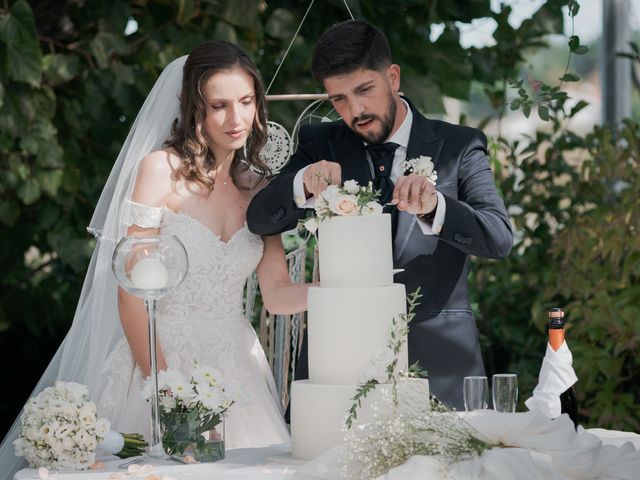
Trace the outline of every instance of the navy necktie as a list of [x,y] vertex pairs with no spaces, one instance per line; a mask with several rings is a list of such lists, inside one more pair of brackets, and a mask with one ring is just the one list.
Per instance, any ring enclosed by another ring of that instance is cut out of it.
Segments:
[[399,145],[391,142],[375,145],[367,145],[366,148],[370,155],[374,168],[375,175],[373,181],[374,189],[381,191],[379,201],[383,206],[391,200],[393,192],[394,185],[390,178],[395,152]]

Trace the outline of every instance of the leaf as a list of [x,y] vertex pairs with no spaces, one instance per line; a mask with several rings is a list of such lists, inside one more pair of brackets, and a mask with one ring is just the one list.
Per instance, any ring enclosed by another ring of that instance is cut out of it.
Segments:
[[187,25],[191,20],[198,16],[199,10],[194,0],[180,0],[179,3],[178,14],[176,20],[177,24],[183,26]]
[[69,81],[77,75],[80,69],[80,61],[78,57],[74,55],[64,54],[48,54],[43,57],[43,65],[45,77],[52,85],[58,85]]
[[63,176],[63,170],[54,170],[52,171],[40,171],[36,176],[39,182],[42,189],[51,197],[55,197],[60,186],[62,182]]
[[510,108],[513,112],[514,111],[520,108],[521,104],[521,100],[519,99],[515,99],[511,102],[510,107]]
[[573,51],[574,54],[579,55],[583,55],[589,52],[589,48],[588,47],[584,45],[581,45]]
[[16,203],[9,200],[0,200],[0,222],[10,227],[14,225],[20,214],[20,210],[18,205]]
[[0,110],[2,107],[4,102],[5,90],[3,85],[1,81],[0,84]]
[[526,104],[522,106],[522,111],[526,118],[530,118],[529,117],[531,111],[531,109],[530,105]]
[[90,49],[96,59],[97,64],[101,68],[108,68],[112,54],[122,54],[126,53],[126,43],[122,37],[106,31],[101,31],[90,41]]
[[580,78],[577,74],[568,72],[570,73],[567,73],[558,79],[564,82],[576,82],[580,80]]
[[574,116],[583,109],[590,105],[589,104],[586,100],[581,100],[576,103],[576,104],[571,110],[569,116],[572,117]]
[[543,105],[538,106],[538,114],[541,119],[545,121],[549,120],[549,108]]
[[580,44],[580,40],[578,36],[574,35],[571,35],[568,41],[568,46],[570,47],[570,51],[573,52],[578,48]]
[[638,58],[636,54],[633,54],[625,52],[620,52],[615,54],[617,55],[615,56],[623,58],[628,58],[632,60],[636,60]]
[[570,16],[575,17],[578,13],[580,9],[580,6],[577,0],[570,0],[568,4],[569,8],[569,12]]
[[27,178],[18,189],[17,192],[18,197],[20,198],[25,205],[30,205],[34,203],[39,199],[41,195],[41,191],[39,183],[33,178]]
[[12,7],[8,15],[3,15],[0,19],[0,37],[6,44],[6,52],[9,77],[16,81],[27,83],[34,86],[40,84],[42,72],[42,54],[38,43],[35,23],[32,10],[27,2],[19,0]]
[[266,34],[274,38],[285,40],[291,38],[295,32],[296,22],[295,16],[289,10],[282,8],[278,8],[273,11],[266,24],[265,29]]

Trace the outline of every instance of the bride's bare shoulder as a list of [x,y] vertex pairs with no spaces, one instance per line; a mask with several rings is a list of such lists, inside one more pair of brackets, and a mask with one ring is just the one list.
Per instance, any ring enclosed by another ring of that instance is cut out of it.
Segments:
[[152,206],[164,206],[174,190],[174,174],[180,163],[180,158],[175,151],[168,149],[154,151],[148,154],[141,160],[132,197],[134,201]]
[[139,169],[139,175],[149,176],[157,178],[163,177],[170,178],[178,168],[182,159],[175,150],[168,148],[169,149],[158,150],[148,153],[142,160]]

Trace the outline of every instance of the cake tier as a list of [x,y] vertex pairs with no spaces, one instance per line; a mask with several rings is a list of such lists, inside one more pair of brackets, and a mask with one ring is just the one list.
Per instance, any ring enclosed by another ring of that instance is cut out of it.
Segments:
[[[320,385],[304,380],[292,382],[291,399],[291,428],[292,456],[297,459],[308,460],[315,458],[330,448],[343,444],[344,435],[341,429],[349,409],[353,403],[352,398],[356,392],[357,385]],[[367,422],[371,415],[371,404],[380,402],[383,390],[390,394],[391,385],[379,385],[362,401],[362,406],[358,411],[357,424]],[[427,403],[429,395],[429,385],[427,379],[416,379],[406,383],[399,383],[399,390],[401,397],[403,388],[420,389]]]
[[393,268],[391,226],[391,216],[387,214],[349,217],[335,217],[321,222],[318,235],[320,280],[322,287],[375,287],[393,284]]
[[[379,356],[385,349],[389,340],[393,319],[406,312],[406,297],[404,285],[395,284],[384,287],[370,288],[335,288],[311,287],[308,291],[308,349],[309,379],[315,384],[356,384],[360,382],[363,372],[369,368],[373,359]],[[399,369],[405,369],[408,362],[406,343],[399,356]]]

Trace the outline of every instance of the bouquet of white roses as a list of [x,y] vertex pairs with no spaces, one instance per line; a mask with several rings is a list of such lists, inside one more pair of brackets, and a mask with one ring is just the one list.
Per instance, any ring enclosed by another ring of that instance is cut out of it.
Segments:
[[315,209],[315,215],[309,218],[303,222],[303,227],[311,233],[315,233],[320,223],[324,220],[337,216],[377,215],[382,213],[383,207],[376,201],[379,196],[379,192],[374,190],[371,182],[366,186],[360,186],[356,180],[348,180],[340,187],[336,185],[331,185],[320,194],[316,200]]
[[141,434],[135,433],[122,434],[110,431],[110,422],[104,418],[98,418],[95,403],[90,400],[88,388],[84,385],[72,382],[57,381],[54,387],[48,387],[27,402],[21,416],[21,434],[14,442],[16,456],[24,456],[32,467],[44,467],[57,469],[66,468],[81,470],[91,467],[95,463],[96,449],[99,445],[105,453],[112,453],[122,458],[140,455],[148,445]]
[[[224,413],[236,402],[231,397],[228,387],[223,386],[221,374],[211,367],[196,365],[191,377],[187,377],[178,370],[170,369],[158,373],[158,383],[162,440],[165,451],[172,455],[192,455],[197,460],[208,461],[224,458],[224,443],[220,433],[213,433],[222,423]],[[148,401],[151,397],[151,380],[146,379],[143,394]]]
[[19,438],[14,441],[16,455],[25,457],[31,466],[38,467],[84,469],[90,467],[95,461],[95,449],[110,429],[110,422],[103,418],[98,418],[96,414],[96,405],[90,399],[87,387],[78,383],[57,381],[54,387],[47,387],[35,397],[30,399],[25,406],[21,418],[21,432]]

